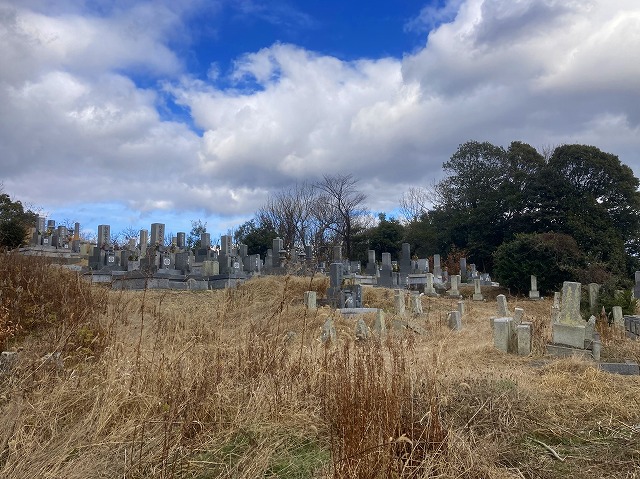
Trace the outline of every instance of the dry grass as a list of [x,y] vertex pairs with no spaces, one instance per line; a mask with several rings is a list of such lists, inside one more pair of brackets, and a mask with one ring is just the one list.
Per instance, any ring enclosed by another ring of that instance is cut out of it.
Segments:
[[[445,326],[446,312],[458,308],[456,299],[422,297],[424,314],[412,320],[427,332],[423,335],[393,331],[383,340],[355,341],[352,320],[344,320],[328,307],[308,312],[301,303],[304,290],[326,291],[327,279],[286,277],[255,278],[234,290],[198,292],[113,292],[94,287],[91,294],[108,295],[108,306],[92,312],[105,334],[104,348],[58,365],[40,359],[42,333],[11,344],[25,346],[14,369],[0,376],[0,476],[10,478],[39,477],[62,478],[111,477],[248,478],[343,478],[474,477],[478,478],[637,477],[640,464],[640,378],[608,375],[577,359],[552,360],[541,356],[546,330],[537,334],[533,358],[506,355],[493,348],[488,318],[495,314],[495,302],[475,303],[467,300],[462,332],[452,332]],[[549,320],[551,302],[510,299],[510,308],[523,307],[526,319],[543,326]],[[384,289],[364,288],[365,305],[385,308],[388,327],[393,321],[393,292]],[[638,358],[638,345],[612,335],[606,341],[602,352],[619,359]],[[321,325],[332,316],[338,331],[337,344],[325,345],[319,341]]]

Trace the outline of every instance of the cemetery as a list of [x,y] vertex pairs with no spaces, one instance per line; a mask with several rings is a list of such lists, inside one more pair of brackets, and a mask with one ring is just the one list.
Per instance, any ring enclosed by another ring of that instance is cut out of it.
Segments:
[[[292,477],[463,477],[471,471],[473,477],[626,477],[640,466],[640,417],[636,403],[640,393],[640,316],[622,313],[622,306],[600,307],[601,285],[567,281],[551,296],[540,293],[535,270],[526,277],[529,289],[515,296],[462,257],[454,274],[444,267],[440,255],[419,259],[403,244],[396,263],[389,253],[368,252],[367,265],[344,258],[340,246],[333,249],[331,262],[318,262],[313,250],[286,251],[277,237],[265,257],[248,254],[245,244],[234,245],[230,236],[222,236],[216,247],[205,233],[195,251],[186,247],[184,232],[165,245],[165,224],[155,223],[120,250],[110,243],[109,225],[99,225],[96,245],[81,243],[76,233],[39,218],[30,245],[0,263],[14,284],[2,290],[2,318],[12,317],[0,360],[0,404],[6,433],[0,471],[12,478],[45,466],[55,477],[80,477],[99,466],[106,476],[146,477],[160,470],[167,477],[288,477],[275,471],[288,470]],[[21,339],[20,329],[55,316],[63,322],[37,340]]]

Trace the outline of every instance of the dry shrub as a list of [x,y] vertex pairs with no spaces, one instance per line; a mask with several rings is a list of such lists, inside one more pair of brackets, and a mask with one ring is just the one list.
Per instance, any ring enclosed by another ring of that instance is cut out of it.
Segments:
[[326,350],[322,388],[323,416],[329,427],[333,461],[333,478],[368,477],[421,477],[426,468],[440,466],[447,453],[447,432],[441,421],[435,381],[427,377],[414,377],[407,362],[402,341],[391,338],[384,345],[379,341],[370,341],[357,345],[349,340],[333,350]]
[[41,349],[76,355],[80,353],[91,355],[97,354],[105,345],[105,333],[98,320],[100,314],[106,306],[107,298],[105,290],[94,288],[88,283],[82,280],[78,274],[52,264],[46,258],[34,256],[24,256],[17,253],[0,253],[0,340],[6,347],[11,339],[18,339],[33,334],[38,336]]

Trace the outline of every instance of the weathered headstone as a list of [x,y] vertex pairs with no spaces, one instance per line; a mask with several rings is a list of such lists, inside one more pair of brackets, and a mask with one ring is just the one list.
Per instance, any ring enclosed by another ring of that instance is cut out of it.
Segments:
[[451,330],[458,331],[462,329],[461,316],[459,311],[452,311],[448,313],[447,318],[447,324],[448,326]]
[[337,335],[333,320],[330,318],[328,318],[323,325],[321,332],[321,340],[323,343],[332,342],[332,343],[336,341]]
[[376,254],[375,250],[368,250],[368,260],[366,268],[366,274],[372,276],[376,275],[377,271],[376,264]]
[[496,297],[497,305],[497,317],[500,318],[507,317],[511,317],[511,315],[508,309],[506,296],[503,294],[501,294]]
[[434,264],[434,276],[437,278],[441,278],[442,276],[441,259],[439,254],[434,254],[433,258]]
[[524,314],[524,310],[521,308],[516,307],[514,310],[513,318],[516,325],[520,324],[522,322],[522,318]]
[[386,336],[386,332],[385,315],[383,309],[378,309],[374,323],[374,330],[375,334],[382,338],[382,337]]
[[356,322],[355,329],[355,335],[358,340],[364,341],[370,338],[371,333],[363,318],[359,318]]
[[110,225],[99,225],[98,230],[97,247],[102,249],[109,247],[111,243],[110,232]]
[[447,291],[448,296],[456,298],[460,297],[460,293],[458,289],[458,287],[460,280],[460,276],[458,275],[452,275],[450,278],[450,282],[451,286],[450,290]]
[[612,310],[613,318],[613,323],[615,327],[620,328],[624,331],[624,321],[622,307],[618,306],[613,306]]
[[474,284],[474,293],[472,299],[474,301],[482,301],[484,300],[483,296],[481,292],[481,282],[479,278],[477,278],[473,280]]
[[159,245],[160,246],[164,245],[165,225],[162,223],[151,223],[151,246],[155,246]]
[[530,279],[531,281],[531,289],[529,292],[529,298],[535,300],[540,299],[540,295],[538,290],[537,289],[537,278],[535,275],[531,275]]
[[411,295],[411,297],[412,313],[415,315],[419,315],[423,314],[423,309],[422,304],[421,297],[419,293],[416,292]]
[[380,276],[378,279],[378,285],[385,287],[392,287],[393,285],[392,266],[390,253],[382,253],[381,258],[381,267]]
[[467,282],[467,276],[468,278],[467,269],[467,261],[465,257],[461,257],[463,258],[460,258],[460,272],[461,282]]
[[586,336],[586,327],[585,322],[582,318],[580,312],[581,284],[576,282],[564,282],[562,292],[562,304],[556,321],[552,326],[552,333],[553,343],[583,349]]
[[517,349],[518,355],[527,356],[531,354],[532,346],[532,324],[528,322],[524,322],[516,326],[517,342]]
[[458,310],[461,316],[464,316],[465,312],[466,314],[465,302],[463,301],[458,301],[457,306],[458,304]]
[[435,291],[434,284],[434,274],[432,273],[426,273],[426,284],[424,290],[424,294],[428,296],[437,296],[436,289]]
[[404,290],[396,289],[394,295],[394,301],[395,311],[396,315],[401,316],[405,316],[405,297]]
[[309,310],[315,310],[317,307],[317,295],[316,291],[305,291],[304,294],[304,301],[305,307]]
[[500,317],[493,320],[493,330],[494,346],[501,351],[509,353],[514,351],[514,331],[513,318],[509,317]]

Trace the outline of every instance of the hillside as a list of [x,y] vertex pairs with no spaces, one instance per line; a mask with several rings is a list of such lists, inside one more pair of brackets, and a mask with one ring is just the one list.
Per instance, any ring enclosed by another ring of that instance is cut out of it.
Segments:
[[[388,334],[381,340],[355,341],[353,320],[344,320],[327,306],[308,312],[302,305],[303,292],[312,288],[322,297],[328,285],[327,278],[257,277],[234,290],[194,292],[118,292],[77,283],[74,274],[44,266],[38,278],[9,271],[13,259],[5,257],[2,264],[2,318],[4,327],[19,301],[35,315],[49,315],[48,320],[5,340],[5,350],[23,349],[10,359],[4,358],[0,381],[0,476],[5,478],[46,477],[66,478],[161,477],[195,478],[462,477],[483,478],[640,477],[640,378],[607,374],[579,359],[553,359],[542,355],[552,303],[509,298],[509,307],[523,307],[526,319],[537,325],[533,357],[524,358],[499,352],[494,348],[488,319],[495,314],[496,301],[477,303],[467,299],[462,331],[450,332],[445,323],[446,312],[457,308],[457,300],[422,297],[424,314],[416,319],[424,334],[393,330],[393,290],[366,288],[364,305],[385,309]],[[604,337],[603,357],[640,361],[640,344],[619,338]],[[39,288],[46,288],[63,301],[46,303],[49,311],[28,306]],[[335,345],[319,341],[322,324],[333,316],[338,333]],[[78,310],[90,312],[78,320]]]

